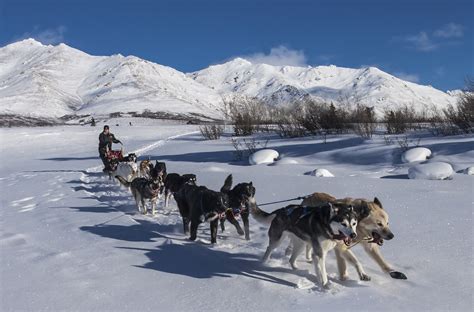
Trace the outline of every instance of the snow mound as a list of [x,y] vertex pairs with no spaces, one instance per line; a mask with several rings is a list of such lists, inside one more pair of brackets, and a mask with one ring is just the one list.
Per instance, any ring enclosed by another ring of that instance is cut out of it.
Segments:
[[424,164],[419,164],[412,167],[408,170],[408,177],[411,179],[417,179],[438,180],[442,180],[449,179],[453,176],[454,171],[451,165],[447,163],[443,162],[434,162],[430,163]]
[[298,164],[299,162],[294,158],[283,158],[279,160],[276,162],[272,164],[274,165],[285,165]]
[[470,166],[472,167],[469,167],[464,170],[463,169],[463,173],[467,174],[468,175],[474,175],[474,166]]
[[317,177],[335,177],[331,172],[326,169],[320,168],[319,168],[312,171],[306,173],[306,175],[309,175]]
[[431,152],[432,151],[427,148],[421,147],[417,147],[406,151],[403,153],[401,158],[403,162],[408,163],[419,161],[423,161],[427,159],[431,156]]
[[249,156],[249,163],[250,165],[269,164],[274,163],[275,160],[279,157],[279,153],[277,151],[270,149],[264,149],[254,153]]

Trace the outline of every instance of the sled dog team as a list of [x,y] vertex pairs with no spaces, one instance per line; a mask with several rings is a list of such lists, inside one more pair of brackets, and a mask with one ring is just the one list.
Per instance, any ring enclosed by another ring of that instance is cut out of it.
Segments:
[[[289,205],[269,213],[259,209],[255,199],[256,190],[252,182],[240,183],[232,187],[233,182],[232,175],[227,176],[220,190],[216,191],[197,185],[196,174],[187,174],[167,173],[165,162],[145,160],[140,163],[139,169],[134,171],[136,167],[136,156],[134,155],[125,162],[130,170],[120,169],[125,175],[120,172],[111,172],[123,185],[129,188],[141,213],[147,214],[146,202],[150,201],[152,213],[154,214],[157,200],[164,195],[164,206],[168,206],[171,197],[175,198],[183,223],[184,234],[189,234],[189,240],[196,240],[199,223],[210,222],[211,243],[216,243],[219,224],[223,232],[225,228],[225,221],[229,221],[236,229],[239,235],[244,235],[246,240],[250,240],[249,221],[250,214],[260,223],[268,225],[269,244],[263,257],[265,263],[270,257],[272,252],[286,237],[290,237],[290,243],[286,250],[292,268],[297,269],[296,261],[299,254],[306,249],[306,260],[312,260],[319,283],[323,287],[328,287],[328,279],[325,265],[327,253],[331,250],[335,250],[340,279],[345,281],[348,277],[346,260],[355,267],[361,280],[369,281],[370,277],[350,248],[360,243],[368,254],[380,267],[385,272],[395,279],[406,279],[405,274],[395,271],[383,258],[380,248],[385,240],[391,240],[394,236],[389,227],[389,218],[378,197],[373,200],[347,198],[339,199],[325,193],[314,193],[305,197],[300,205]],[[242,218],[243,229],[237,219]]]

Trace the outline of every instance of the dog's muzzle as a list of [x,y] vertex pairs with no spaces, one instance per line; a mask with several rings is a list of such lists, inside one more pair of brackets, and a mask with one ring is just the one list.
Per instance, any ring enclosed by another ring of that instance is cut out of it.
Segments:
[[340,231],[338,232],[340,233],[333,235],[332,239],[339,240],[343,241],[346,246],[350,246],[352,244],[352,240],[356,238],[357,236],[357,234],[355,233],[351,233],[350,236],[345,235],[345,234]]
[[[380,246],[382,246],[384,241],[381,235],[374,231],[373,233],[372,231],[372,240],[369,241],[369,243],[374,243]],[[393,239],[393,235],[392,233],[392,237]]]

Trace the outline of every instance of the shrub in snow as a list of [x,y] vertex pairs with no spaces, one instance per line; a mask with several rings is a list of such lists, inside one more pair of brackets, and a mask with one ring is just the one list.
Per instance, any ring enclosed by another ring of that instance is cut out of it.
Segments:
[[430,163],[424,164],[419,164],[409,168],[408,173],[408,177],[411,179],[417,179],[438,180],[442,180],[449,179],[453,176],[454,171],[451,165],[447,163],[441,162],[434,162]]
[[319,168],[312,171],[306,173],[306,175],[309,175],[319,177],[334,177],[334,176],[331,172],[326,169],[320,168]]
[[249,164],[254,165],[264,164],[268,164],[272,163],[279,157],[279,153],[277,151],[270,149],[264,149],[254,153],[249,156]]
[[224,131],[224,126],[220,125],[204,125],[206,126],[202,126],[199,128],[202,136],[207,140],[217,140],[220,138]]
[[407,163],[419,161],[424,161],[427,159],[431,156],[431,152],[432,151],[427,148],[420,147],[416,147],[408,150],[402,154],[401,158],[403,162]]

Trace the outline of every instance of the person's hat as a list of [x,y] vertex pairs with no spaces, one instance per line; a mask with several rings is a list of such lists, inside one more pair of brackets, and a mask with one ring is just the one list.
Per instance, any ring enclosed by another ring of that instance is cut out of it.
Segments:
[[103,129],[106,130],[107,129],[108,131],[109,127],[108,124],[107,126],[106,124]]

